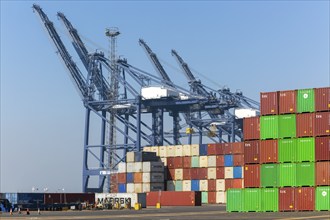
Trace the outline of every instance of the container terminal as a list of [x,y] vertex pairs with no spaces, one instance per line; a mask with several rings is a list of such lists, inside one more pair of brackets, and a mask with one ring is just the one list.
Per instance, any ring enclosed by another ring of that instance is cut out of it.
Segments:
[[[107,28],[104,35],[110,40],[110,54],[107,58],[102,51],[88,52],[77,31],[63,13],[57,12],[58,19],[62,21],[68,32],[72,43],[84,67],[82,72],[66,48],[53,24],[39,5],[33,4],[33,10],[40,19],[66,68],[86,110],[85,123],[82,187],[83,193],[0,193],[0,208],[2,212],[18,212],[22,210],[40,211],[71,210],[150,209],[165,210],[181,210],[179,217],[193,211],[188,207],[205,206],[205,210],[230,214],[232,219],[242,217],[241,212],[275,212],[324,211],[317,214],[321,220],[330,212],[330,87],[260,92],[260,100],[256,101],[243,95],[241,91],[232,92],[229,88],[213,89],[205,85],[195,77],[188,65],[175,49],[171,52],[188,81],[189,89],[176,85],[166,72],[156,55],[143,39],[139,39],[139,43],[154,67],[158,77],[129,64],[128,60],[119,58],[116,52],[116,40],[120,33],[118,28]],[[99,143],[90,141],[91,123],[96,119],[100,125]],[[96,179],[97,185],[93,185],[91,179]],[[281,218],[279,214],[268,218]]]

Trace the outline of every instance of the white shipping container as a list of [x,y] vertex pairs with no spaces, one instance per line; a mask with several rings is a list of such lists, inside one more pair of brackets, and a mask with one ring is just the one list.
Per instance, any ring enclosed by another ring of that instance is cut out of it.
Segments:
[[127,172],[126,169],[126,163],[124,162],[120,162],[118,165],[118,173],[126,173]]
[[144,148],[143,146],[143,151],[146,152],[151,152],[151,147],[149,147],[145,146]]
[[182,149],[183,147],[183,156],[191,156],[191,145],[183,145]]
[[175,156],[178,157],[182,157],[183,155],[183,146],[181,145],[175,145]]
[[194,144],[192,145],[191,146],[191,155],[194,156],[199,156],[199,145],[198,144]]
[[208,165],[208,156],[200,156],[199,159],[199,166],[202,167],[207,167]]
[[175,169],[175,180],[183,180],[183,169]]
[[142,164],[144,163],[141,162],[136,162],[134,163],[133,172],[143,172],[143,168]]
[[200,191],[208,191],[208,180],[200,180]]
[[134,206],[134,204],[137,203],[141,203],[142,208],[146,208],[146,193],[95,193],[95,200],[97,204],[104,204],[109,203],[114,204],[117,202],[123,207],[124,207],[126,203],[130,203],[133,208]]
[[142,99],[156,99],[172,97],[179,97],[179,92],[173,90],[169,88],[162,86],[152,86],[148,87],[145,87],[141,88],[141,93]]
[[233,167],[225,167],[225,179],[229,179],[233,178]]
[[160,158],[164,165],[165,166],[167,166],[167,158],[162,158],[164,157]]
[[126,163],[126,171],[127,173],[131,173],[134,172],[135,163],[133,162],[130,162]]
[[208,167],[216,167],[216,156],[214,155],[210,156],[206,156],[209,157],[207,159],[208,163]]
[[135,190],[134,183],[127,183],[126,186],[127,193],[134,193]]
[[143,192],[160,191],[164,191],[164,183],[144,183],[143,182],[142,187]]
[[127,164],[129,162],[135,162],[134,157],[135,153],[134,155],[135,152],[127,152],[126,156],[126,160]]
[[168,181],[166,182],[167,186],[167,191],[175,191],[175,181]]
[[164,173],[143,173],[142,175],[142,179],[143,183],[163,183],[164,181]]
[[210,168],[206,168],[208,169],[208,179],[216,179],[216,168],[214,167]]
[[164,166],[162,162],[142,162],[143,164],[143,172],[164,172]]
[[217,192],[216,195],[216,203],[226,203],[226,192]]
[[175,146],[167,146],[167,157],[175,157]]
[[142,183],[135,183],[134,185],[134,189],[135,193],[141,193],[142,191]]
[[154,146],[152,147],[151,148],[151,152],[155,152],[157,157],[158,155],[159,157],[159,147],[158,146]]
[[182,181],[183,187],[182,191],[191,191],[191,180],[184,180]]
[[167,157],[167,147],[165,146],[160,146],[159,149],[159,156],[165,158]]
[[217,179],[216,182],[216,191],[225,191],[225,179]]
[[245,118],[253,117],[257,116],[257,114],[258,110],[249,108],[250,109],[235,109],[235,112],[234,113],[236,117],[240,119]]

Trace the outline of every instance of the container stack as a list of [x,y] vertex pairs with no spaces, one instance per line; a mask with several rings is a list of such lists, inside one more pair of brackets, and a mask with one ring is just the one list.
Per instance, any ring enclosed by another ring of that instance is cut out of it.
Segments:
[[111,193],[138,193],[154,191],[164,190],[164,165],[156,155],[156,153],[150,152],[128,152],[126,156],[126,162],[120,162],[118,165],[118,172],[110,174],[111,182]]
[[156,147],[145,147],[144,150],[158,153],[165,165],[167,173],[166,178],[166,191],[202,191],[202,203],[207,203],[211,204],[220,203],[226,203],[226,190],[229,188],[243,188],[243,168],[244,162],[243,151],[244,153],[243,143],[239,142],[240,143],[220,143],[196,145],[186,145],[164,146]]
[[[244,190],[229,190],[227,211],[297,211],[330,210],[330,133],[330,88],[318,88],[316,89],[307,89],[261,93],[261,117],[244,118],[244,158],[245,162],[244,171]],[[234,200],[241,202],[235,204]]]

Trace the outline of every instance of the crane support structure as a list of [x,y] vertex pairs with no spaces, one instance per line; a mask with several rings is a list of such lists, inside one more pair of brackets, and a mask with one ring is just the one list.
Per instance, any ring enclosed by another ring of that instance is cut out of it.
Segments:
[[[200,81],[195,79],[189,68],[178,55],[176,56],[185,73],[192,88],[188,90],[179,86],[172,82],[159,61],[157,57],[143,40],[138,41],[147,53],[155,68],[158,76],[147,72],[129,64],[126,59],[108,59],[101,51],[92,53],[88,52],[77,31],[63,13],[56,14],[64,24],[69,33],[73,47],[84,67],[84,71],[80,71],[49,18],[38,5],[34,4],[33,9],[40,18],[52,42],[55,46],[60,58],[64,63],[69,75],[81,98],[85,109],[85,121],[82,182],[82,192],[112,192],[113,182],[110,175],[117,170],[118,162],[125,161],[126,151],[141,151],[144,146],[156,146],[171,145],[197,142],[201,144],[207,142],[226,142],[241,138],[239,123],[234,116],[232,110],[236,108],[246,106],[253,107],[259,104],[239,93],[231,93],[229,89],[215,90],[202,85]],[[111,125],[116,135],[116,141],[107,143],[107,128]],[[116,82],[117,93],[113,94],[113,82]],[[106,73],[111,73],[111,77],[104,77]],[[99,130],[95,129],[95,125],[101,126]],[[184,121],[180,120],[180,115],[184,117]],[[171,116],[172,120],[166,118]],[[216,131],[213,130],[216,124]],[[116,123],[112,123],[115,119]],[[228,140],[224,139],[228,136]]]

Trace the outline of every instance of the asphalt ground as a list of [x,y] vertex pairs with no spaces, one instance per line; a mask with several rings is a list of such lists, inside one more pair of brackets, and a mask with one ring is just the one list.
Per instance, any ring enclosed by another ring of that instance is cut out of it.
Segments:
[[294,220],[303,220],[308,219],[321,220],[330,220],[330,212],[323,211],[318,213],[317,211],[311,212],[258,212],[240,213],[236,212],[228,213],[225,210],[225,205],[205,205],[198,207],[162,207],[161,209],[157,209],[154,207],[150,207],[140,210],[101,210],[69,211],[42,211],[40,216],[36,211],[31,211],[29,216],[24,211],[21,215],[16,212],[11,215],[8,213],[2,213],[0,216],[0,220],[17,219],[24,219],[37,220],[41,219],[54,220],[61,220],[72,219],[77,220],[96,219],[100,220],[104,219],[141,219],[164,220],[170,220],[187,219],[191,220],[218,219],[271,219]]

